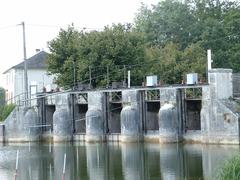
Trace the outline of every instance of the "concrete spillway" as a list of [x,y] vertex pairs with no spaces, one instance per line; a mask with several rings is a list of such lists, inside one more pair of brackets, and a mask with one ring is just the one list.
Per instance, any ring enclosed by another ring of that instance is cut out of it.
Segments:
[[2,141],[30,141],[43,140],[46,135],[53,136],[53,142],[78,140],[87,142],[108,141],[130,142],[145,141],[159,141],[160,143],[186,141],[209,143],[224,143],[239,144],[239,105],[232,99],[233,95],[232,87],[232,71],[228,69],[214,69],[209,71],[208,75],[209,79],[209,84],[201,85],[178,86],[158,87],[150,87],[122,89],[112,89],[68,92],[43,96],[39,96],[37,106],[31,107],[17,107],[0,127],[0,135]]

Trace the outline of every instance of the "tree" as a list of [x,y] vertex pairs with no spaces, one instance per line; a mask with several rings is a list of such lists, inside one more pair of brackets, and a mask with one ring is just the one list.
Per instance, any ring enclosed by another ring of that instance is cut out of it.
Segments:
[[182,83],[180,82],[186,78],[186,74],[194,72],[199,73],[199,77],[203,80],[206,80],[206,55],[204,49],[198,44],[192,44],[188,47],[181,51],[179,45],[171,42],[167,44],[162,48],[154,47],[148,48],[147,53],[147,57],[149,66],[147,74],[156,74],[160,76],[160,80],[167,84],[171,84]]
[[140,10],[135,19],[135,25],[136,31],[143,32],[146,37],[147,43],[151,46],[165,46],[169,42],[171,42],[179,44],[180,48],[183,49],[188,46],[188,43],[193,41],[194,38],[198,32],[193,25],[196,20],[191,11],[189,4],[184,4],[176,0],[166,0],[160,2],[156,5],[151,8],[153,9],[149,9],[145,6],[143,4]]
[[213,67],[220,68],[231,68],[235,71],[240,71],[239,52],[240,36],[239,32],[240,12],[240,7],[237,2],[224,0],[223,1],[217,0],[187,0],[182,3],[181,1],[173,0],[166,0],[160,2],[152,8],[148,8],[143,5],[138,14],[135,21],[135,31],[144,33],[145,39],[149,47],[157,46],[158,47],[163,48],[171,42],[178,45],[180,51],[184,51],[185,48],[189,47],[193,44],[197,44],[206,51],[208,49],[212,49],[214,62]]
[[[76,64],[77,77],[76,78],[78,82],[89,82],[89,75],[91,70],[92,83],[95,87],[106,86],[108,82],[119,81],[123,81],[124,73],[128,69],[133,67],[129,65],[137,65],[143,63],[145,58],[145,49],[143,37],[140,33],[132,32],[132,28],[130,24],[123,25],[119,24],[109,27],[105,27],[104,31],[78,32],[72,27],[67,30],[61,30],[58,37],[49,43],[51,54],[49,57],[48,62],[49,66],[48,71],[57,76],[57,83],[61,86],[67,88],[71,87],[73,78],[71,68],[74,61]],[[135,72],[132,77],[133,81],[133,84],[139,84],[142,80],[139,70],[133,69]],[[107,68],[109,76],[107,77]]]
[[48,68],[48,72],[56,77],[56,83],[60,86],[66,88],[72,87],[74,82],[74,74],[73,74],[75,62],[79,60],[79,46],[81,37],[79,31],[75,30],[73,26],[68,26],[67,30],[61,29],[58,36],[47,44],[51,53],[49,54],[47,58]]

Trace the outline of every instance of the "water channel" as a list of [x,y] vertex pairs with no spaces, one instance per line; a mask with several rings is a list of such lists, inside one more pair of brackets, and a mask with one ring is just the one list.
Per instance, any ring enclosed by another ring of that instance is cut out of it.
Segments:
[[[128,180],[156,180],[161,179],[165,180],[198,179],[212,179],[216,172],[216,169],[223,164],[223,162],[239,152],[239,145],[211,145],[189,144],[163,144],[131,143],[127,144],[115,143],[87,144],[83,143],[43,144],[24,143],[26,144],[2,144],[0,148],[0,180],[10,180],[14,179],[15,171],[17,150],[19,149],[18,168],[16,180],[80,180],[90,179],[93,180],[119,180],[123,179]],[[64,156],[66,152],[65,174],[63,176]]]

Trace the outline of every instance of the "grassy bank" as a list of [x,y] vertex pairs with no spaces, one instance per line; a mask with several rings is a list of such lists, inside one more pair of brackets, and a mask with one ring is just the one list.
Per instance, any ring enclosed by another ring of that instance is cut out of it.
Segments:
[[240,178],[240,155],[236,155],[238,156],[235,156],[231,159],[226,162],[221,169],[219,169],[218,173],[217,171],[217,175],[216,179],[221,180],[239,180]]
[[15,107],[15,105],[13,104],[9,104],[7,105],[1,105],[0,108],[0,121],[4,121],[13,110]]

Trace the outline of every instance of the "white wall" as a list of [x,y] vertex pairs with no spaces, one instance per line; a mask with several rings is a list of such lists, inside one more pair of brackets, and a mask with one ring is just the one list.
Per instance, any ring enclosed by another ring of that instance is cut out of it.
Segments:
[[6,100],[9,100],[13,98],[14,97],[14,93],[15,83],[14,85],[15,79],[14,81],[15,75],[15,70],[13,69],[9,70],[4,76],[4,88],[6,91]]
[[[14,97],[20,94],[23,94],[24,92],[24,70],[22,69],[10,69],[5,75],[5,85],[4,88],[8,91],[6,99],[9,99]],[[51,85],[53,84],[53,76],[48,76],[46,70],[40,69],[29,69],[28,72],[28,90],[30,90],[30,85],[34,83],[35,84],[37,85],[37,92],[42,92],[44,86]]]

